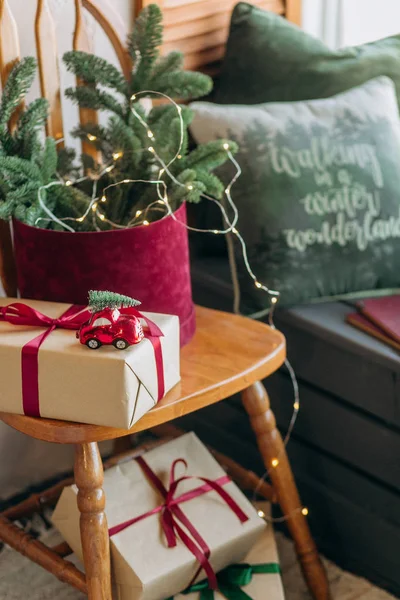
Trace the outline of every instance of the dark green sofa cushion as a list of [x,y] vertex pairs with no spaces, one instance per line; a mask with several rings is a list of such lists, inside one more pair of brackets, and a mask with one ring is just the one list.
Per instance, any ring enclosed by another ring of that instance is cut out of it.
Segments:
[[285,19],[275,14],[245,3],[239,3],[233,11],[226,53],[219,81],[214,94],[213,101],[223,104],[255,104],[270,101],[289,101],[328,97],[359,85],[374,77],[385,75],[393,79],[400,99],[400,34],[360,46],[334,50],[329,49],[324,43],[306,33]]

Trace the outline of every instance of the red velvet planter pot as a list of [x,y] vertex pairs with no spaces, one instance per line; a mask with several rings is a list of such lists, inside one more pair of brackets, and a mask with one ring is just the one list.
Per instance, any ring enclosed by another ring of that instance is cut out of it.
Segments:
[[[195,332],[195,316],[192,298],[187,229],[169,216],[146,226],[111,231],[75,233],[47,230],[29,226],[18,221],[14,221],[14,240],[19,292],[23,298],[80,304],[86,304],[89,289],[113,291],[139,299],[142,303],[141,310],[179,315],[181,328],[181,345],[187,344]],[[175,218],[186,225],[186,207],[184,203],[175,213]]]

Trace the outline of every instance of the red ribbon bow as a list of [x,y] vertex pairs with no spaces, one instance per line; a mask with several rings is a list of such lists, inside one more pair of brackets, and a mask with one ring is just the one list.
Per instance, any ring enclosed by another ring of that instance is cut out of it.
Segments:
[[[176,479],[175,470],[178,463],[182,463],[187,467],[186,460],[179,458],[173,462],[170,470],[169,489],[167,490],[160,479],[141,456],[135,459],[149,480],[164,498],[164,503],[141,515],[109,529],[110,537],[138,522],[154,514],[161,513],[161,524],[166,537],[168,547],[175,547],[178,537],[198,561],[200,565],[191,582],[196,580],[201,570],[204,569],[211,589],[217,589],[218,585],[215,573],[209,561],[210,550],[206,542],[180,508],[179,504],[190,500],[213,490],[217,492],[242,523],[247,521],[248,517],[231,496],[222,487],[231,481],[227,474],[215,480],[202,477],[184,476]],[[180,483],[192,479],[200,479],[204,484],[177,497],[174,496]],[[183,529],[181,525],[185,527],[189,534]]]
[[48,336],[57,328],[76,330],[90,317],[90,311],[81,306],[74,305],[70,307],[58,318],[52,318],[45,315],[29,306],[22,303],[13,303],[0,309],[0,319],[16,325],[25,325],[46,328],[43,332],[23,346],[21,354],[22,394],[22,399],[24,414],[33,417],[40,417],[39,394],[38,359],[39,348]]
[[[72,305],[59,318],[52,318],[45,315],[29,306],[22,303],[13,303],[0,308],[0,321],[5,321],[15,325],[39,327],[45,327],[44,331],[23,346],[21,353],[22,401],[24,414],[33,417],[40,417],[39,388],[39,376],[38,357],[40,347],[48,336],[57,328],[76,330],[90,318],[91,314],[90,309],[77,305]],[[136,308],[127,308],[120,311],[125,314],[132,314],[145,320],[148,329],[145,333],[145,337],[150,341],[154,349],[158,381],[158,401],[164,396],[164,388],[163,358],[160,338],[163,334],[159,327],[152,321],[143,315]]]

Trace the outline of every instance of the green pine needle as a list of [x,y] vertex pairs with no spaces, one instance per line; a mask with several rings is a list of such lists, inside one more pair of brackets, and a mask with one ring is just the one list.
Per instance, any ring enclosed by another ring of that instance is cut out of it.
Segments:
[[123,118],[124,116],[124,112],[122,107],[118,101],[110,93],[94,88],[81,85],[75,88],[68,88],[65,92],[66,96],[76,102],[81,107],[86,108],[90,108],[94,110],[104,110],[113,112]]
[[36,60],[32,57],[26,57],[19,61],[10,72],[3,90],[0,106],[0,129],[7,127],[9,120],[16,109],[24,98],[31,86],[36,72]]
[[127,93],[127,84],[123,75],[115,66],[104,59],[96,56],[92,54],[81,51],[71,51],[64,54],[63,59],[69,71],[73,73],[78,78],[90,85],[100,85],[113,88],[118,92],[124,95]]
[[149,89],[163,93],[174,98],[179,98],[183,100],[188,100],[197,98],[208,95],[212,89],[212,79],[208,76],[202,73],[187,71],[171,71],[163,74],[152,81],[152,85]]
[[132,83],[132,92],[136,92],[148,89],[146,84],[150,81],[153,67],[159,55],[159,49],[162,44],[163,37],[162,13],[159,6],[155,4],[150,4],[142,10],[135,22],[133,31],[129,38],[128,45],[129,50],[134,66],[134,75]]
[[89,305],[92,311],[95,312],[102,310],[106,308],[115,309],[131,307],[135,307],[141,304],[138,300],[132,298],[124,295],[108,291],[99,291],[91,290],[89,293]]

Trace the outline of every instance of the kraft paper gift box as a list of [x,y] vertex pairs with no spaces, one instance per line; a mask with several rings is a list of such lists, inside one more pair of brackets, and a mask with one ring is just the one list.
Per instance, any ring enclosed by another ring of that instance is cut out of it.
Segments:
[[[180,380],[179,318],[175,316],[151,313],[142,313],[146,318],[150,318],[161,329],[163,336],[159,337],[161,349],[158,349],[158,357],[162,356],[161,367],[152,343],[148,338],[122,351],[106,344],[94,351],[81,344],[76,337],[76,330],[57,328],[52,331],[44,325],[14,324],[21,321],[21,315],[13,322],[6,321],[4,307],[16,303],[30,307],[52,319],[60,318],[72,305],[40,301],[0,298],[0,411],[128,429],[156,404],[163,390],[159,388],[160,380],[163,384],[165,394]],[[23,354],[28,344],[46,331],[50,332],[36,351],[36,371],[23,362],[33,358]],[[12,311],[7,309],[8,319]]]
[[[261,536],[242,562],[246,565],[254,566],[259,565],[268,565],[266,573],[253,573],[250,582],[244,585],[238,587],[253,600],[283,600],[285,598],[279,566],[279,560],[274,533],[272,525],[268,525]],[[174,600],[200,600],[200,591],[176,595]],[[256,505],[257,510],[261,510],[265,515],[270,515],[270,504],[266,502],[257,502]],[[237,586],[234,576],[232,581],[229,579],[229,566],[225,571],[220,574],[220,578],[224,581]],[[213,600],[229,600],[228,596],[223,595],[221,591],[215,591]],[[238,597],[232,593],[232,598]]]
[[[222,477],[230,481],[223,487],[249,519],[243,523],[222,498],[213,490],[179,504],[182,511],[205,541],[211,552],[209,561],[215,572],[243,559],[265,529],[266,525],[251,504],[235,484],[227,478],[223,470],[206,448],[192,432],[149,451],[143,457],[168,490],[171,465],[179,458],[184,458],[187,465],[186,470],[180,461],[176,467],[178,479],[183,474],[197,476],[180,482],[175,494],[177,497],[204,484],[198,477],[204,477],[214,481]],[[117,600],[163,600],[180,592],[188,586],[198,570],[199,563],[182,541],[178,540],[175,547],[168,547],[160,519],[160,512],[146,517],[110,537],[112,565]],[[106,495],[106,514],[110,531],[117,526],[163,505],[163,497],[149,481],[136,459],[106,470],[103,488]],[[63,491],[52,518],[54,524],[77,555],[82,560],[76,486],[70,486]],[[201,580],[205,576],[203,570],[196,579]]]

